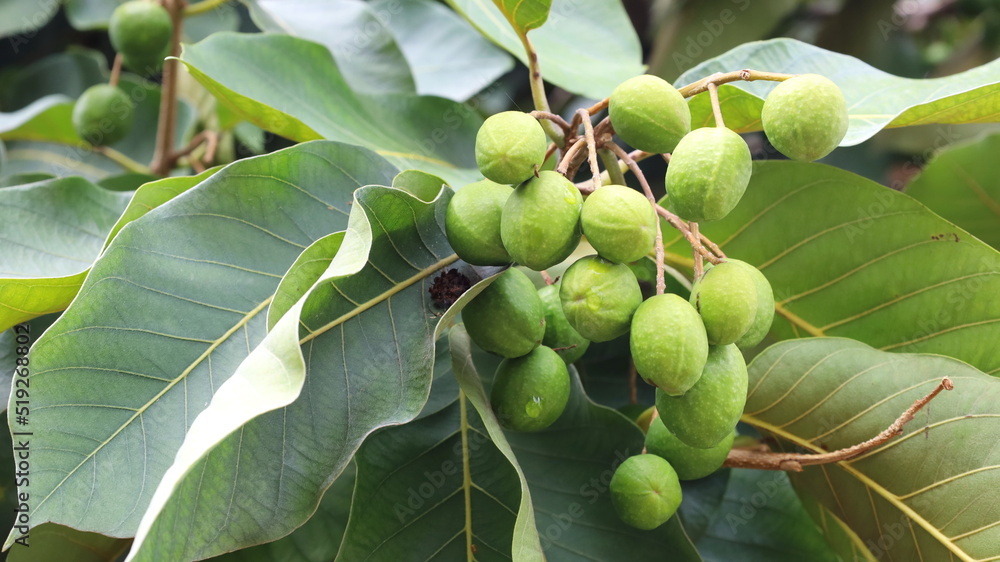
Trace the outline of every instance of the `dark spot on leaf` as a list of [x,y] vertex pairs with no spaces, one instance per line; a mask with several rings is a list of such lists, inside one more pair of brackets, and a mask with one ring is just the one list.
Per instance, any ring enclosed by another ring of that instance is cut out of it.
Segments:
[[456,269],[450,269],[440,274],[433,282],[429,290],[429,292],[434,305],[440,308],[448,308],[466,291],[473,285],[470,279]]

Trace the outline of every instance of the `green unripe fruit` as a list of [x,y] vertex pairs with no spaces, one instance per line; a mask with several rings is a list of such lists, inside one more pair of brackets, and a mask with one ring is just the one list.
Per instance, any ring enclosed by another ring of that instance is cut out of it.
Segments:
[[72,121],[77,134],[85,140],[96,146],[110,145],[124,138],[132,127],[134,114],[133,106],[128,95],[119,88],[106,84],[99,84],[86,89],[76,102],[72,114]]
[[682,139],[671,156],[666,175],[666,186],[669,204],[674,212],[689,221],[708,221],[722,219],[736,206],[746,190],[752,171],[752,158],[747,144],[737,133],[725,128],[712,127],[696,129]]
[[747,332],[753,323],[757,312],[757,285],[751,273],[742,266],[727,261],[716,265],[704,273],[692,288],[690,302],[702,317],[709,343],[715,345],[724,345],[733,343]]
[[636,261],[649,254],[653,249],[656,235],[657,217],[648,199],[638,192],[627,187],[618,185],[606,185],[591,193],[584,202],[581,214],[581,224],[583,233],[601,257],[617,263],[626,263]]
[[500,225],[503,208],[513,189],[509,186],[496,183],[490,180],[482,180],[465,186],[457,191],[449,203],[445,220],[446,231],[449,242],[459,257],[471,264],[484,266],[509,264],[512,260],[503,245],[500,233]]
[[133,62],[152,61],[164,53],[170,43],[173,30],[173,23],[167,10],[157,2],[138,0],[133,0],[119,5],[112,13],[109,23],[109,36],[114,49]]
[[649,298],[638,307],[632,321],[630,340],[630,349],[637,372],[650,384],[671,395],[682,394],[693,386],[702,375],[708,355],[709,346],[702,319],[688,301],[675,294],[664,294]]
[[751,265],[739,260],[729,259],[728,262],[743,267],[753,278],[756,290],[757,306],[753,321],[749,329],[735,343],[741,349],[749,349],[755,347],[762,341],[769,331],[773,320],[774,312],[774,298],[772,288],[765,276],[756,268]]
[[642,302],[641,290],[634,274],[626,265],[613,263],[597,256],[589,256],[577,260],[566,270],[561,281],[560,298],[565,315],[571,326],[587,339],[599,342],[611,340],[628,332],[634,312]]
[[502,184],[518,184],[526,180],[534,174],[536,167],[540,167],[543,163],[547,147],[547,138],[544,131],[535,118],[525,113],[516,111],[508,111],[496,114],[486,119],[477,134],[475,148],[477,165],[486,178]]
[[636,419],[636,423],[639,427],[644,433],[648,431],[654,418],[653,419],[653,414],[655,411],[655,406],[653,406],[646,408],[642,406],[644,409],[640,416]]
[[570,392],[570,378],[564,361],[556,352],[545,346],[540,346],[523,356],[503,360],[498,367],[491,392],[491,405],[501,424],[506,428],[521,431],[536,431],[546,428],[559,418],[566,406]]
[[849,119],[846,101],[839,87],[826,77],[815,74],[803,74],[786,80],[778,84],[765,98],[761,115],[763,129],[770,143],[780,152],[793,160],[812,161],[822,158],[834,150],[844,138],[848,129]]
[[545,332],[543,340],[543,344],[553,349],[560,348],[557,352],[566,363],[572,363],[581,358],[591,343],[576,331],[569,323],[564,313],[559,295],[560,283],[539,288],[538,294],[543,304],[545,311]]
[[575,250],[581,238],[580,215],[583,199],[575,185],[559,173],[544,170],[537,176],[517,187],[506,203],[501,218],[501,235],[504,246],[516,262],[534,270],[546,269],[563,261]]
[[123,63],[125,67],[142,76],[151,76],[159,73],[162,69],[164,63],[164,59],[170,54],[169,44],[158,54],[149,56],[127,55],[123,55]]
[[705,449],[692,447],[684,443],[670,432],[658,417],[650,425],[646,435],[645,444],[648,453],[656,455],[668,461],[675,470],[680,480],[695,480],[709,475],[721,468],[732,446],[736,435],[734,431],[712,448]]
[[634,527],[645,530],[652,530],[669,520],[676,512],[682,500],[682,490],[676,473],[669,463],[659,456],[648,454],[641,454],[627,459],[619,466],[612,477],[610,484],[611,498],[616,511],[622,521]]
[[484,350],[506,357],[519,357],[528,353],[540,344],[545,331],[544,308],[530,279],[518,269],[508,269],[466,305],[462,313],[465,326],[470,338]]
[[658,390],[656,394],[656,406],[663,423],[676,437],[689,446],[706,449],[715,447],[733,431],[742,414],[746,400],[748,384],[747,368],[742,355],[735,345],[711,346],[703,373],[694,386],[681,396],[671,396]]
[[672,152],[682,137],[691,130],[691,114],[685,98],[670,84],[657,76],[643,75],[626,80],[614,89],[609,99],[609,112],[610,120],[620,138],[633,147],[647,152],[658,153]]

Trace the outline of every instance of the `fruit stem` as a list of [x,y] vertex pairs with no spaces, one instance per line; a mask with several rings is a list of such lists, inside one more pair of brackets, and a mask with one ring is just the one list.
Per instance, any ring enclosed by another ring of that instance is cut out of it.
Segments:
[[544,282],[547,286],[552,285],[556,282],[546,270],[540,270],[539,272]]
[[170,15],[173,25],[171,40],[170,57],[164,63],[162,78],[162,88],[154,155],[150,168],[157,174],[163,176],[168,175],[175,161],[172,157],[177,99],[178,62],[177,58],[180,54],[180,41],[182,32],[184,11],[187,4],[186,0],[164,0],[163,4]]
[[598,161],[596,143],[593,124],[589,114],[586,109],[581,108],[577,112],[581,117],[585,132],[585,139],[588,150],[588,158],[591,170],[593,182],[593,189],[595,190],[601,187],[601,174]]
[[[528,59],[529,78],[533,101],[536,111],[551,112],[545,89],[544,81],[541,72],[537,53],[526,32],[519,34]],[[564,133],[550,121],[542,119],[541,124],[547,135],[560,146],[564,146],[566,141]]]
[[[629,168],[638,180],[648,200],[655,210],[658,206],[649,184],[638,165],[623,148],[612,142],[606,145],[622,160],[627,164]],[[656,294],[661,295],[665,293],[664,259],[664,251],[661,225],[659,220],[656,221],[656,234],[654,247],[656,263]]]
[[559,126],[564,132],[564,133],[568,135],[570,130],[570,124],[565,121],[562,117],[549,111],[536,110],[529,113],[531,116],[539,120],[547,120],[552,122]]
[[[574,142],[564,154],[555,171],[561,174],[566,175],[573,159],[577,156],[577,154],[586,144],[586,138],[581,137]],[[591,192],[594,190],[590,189],[587,193]]]
[[915,414],[925,406],[943,390],[951,390],[955,387],[949,377],[944,377],[935,389],[922,398],[917,400],[886,429],[873,438],[858,444],[832,452],[816,454],[782,453],[752,449],[732,449],[725,462],[725,467],[748,468],[802,472],[803,466],[835,463],[856,458],[882,445],[902,433],[903,426],[914,418]]
[[133,160],[124,154],[106,146],[101,146],[97,147],[90,147],[96,152],[100,153],[125,169],[131,172],[149,175],[153,175],[153,171],[148,167],[140,163]]
[[723,84],[736,81],[755,81],[759,80],[778,81],[784,81],[796,75],[790,74],[766,72],[746,69],[724,73],[716,73],[680,88],[677,90],[685,97],[691,97],[700,93],[707,91],[709,84],[717,86]]
[[[692,247],[693,257],[693,265],[694,279],[696,280],[701,278],[704,272],[703,256],[700,251]],[[696,239],[700,238],[699,226],[697,222],[693,221],[689,221],[689,227],[693,235]]]
[[113,87],[117,87],[120,77],[122,65],[123,57],[121,53],[116,53],[113,63],[109,80],[109,85]]
[[710,97],[711,104],[714,116],[716,127],[721,128],[726,128],[721,109],[721,105],[718,94],[717,85],[713,83],[709,83],[707,87]]
[[[603,147],[598,150],[598,154],[603,162],[607,173],[609,183],[619,185],[627,185],[624,176],[623,171],[619,166],[619,161],[612,151]],[[604,174],[600,175],[603,179]]]
[[[701,233],[694,234],[687,224],[679,217],[668,210],[657,204],[655,207],[656,212],[677,230],[681,232],[693,249],[714,264],[718,264],[726,257],[718,246],[709,240]],[[706,242],[712,250],[704,248]]]
[[190,5],[185,8],[183,13],[184,17],[189,17],[199,15],[216,9],[226,4],[230,0],[203,0],[203,1]]

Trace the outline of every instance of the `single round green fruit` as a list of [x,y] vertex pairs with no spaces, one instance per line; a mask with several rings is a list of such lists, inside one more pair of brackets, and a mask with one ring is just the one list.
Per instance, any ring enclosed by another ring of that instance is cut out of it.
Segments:
[[724,345],[733,343],[748,331],[754,321],[757,311],[757,285],[751,273],[742,266],[727,261],[716,265],[704,273],[692,288],[690,302],[702,317],[709,343],[715,345]]
[[112,46],[119,53],[135,62],[152,60],[164,53],[170,43],[173,30],[173,23],[167,10],[157,2],[141,0],[133,0],[119,5],[112,13],[109,22],[109,33]]
[[839,87],[826,77],[815,74],[802,74],[781,82],[766,96],[761,115],[763,129],[770,143],[780,152],[793,160],[812,161],[822,158],[834,150],[844,138],[848,129],[849,119],[846,101]]
[[570,378],[564,361],[556,352],[545,346],[540,346],[523,356],[503,360],[498,367],[491,392],[491,405],[501,424],[506,428],[521,431],[536,431],[546,428],[559,418],[566,406],[570,392]]
[[465,326],[470,338],[484,350],[506,357],[519,357],[528,353],[540,344],[545,331],[544,308],[530,279],[522,272],[516,269],[508,269],[466,305],[462,313]]
[[591,193],[584,202],[581,214],[581,224],[584,235],[602,258],[618,263],[628,263],[641,259],[653,250],[656,235],[657,219],[656,214],[648,199],[638,192],[625,186],[615,185],[606,185]]
[[659,418],[652,421],[646,434],[645,444],[647,452],[661,457],[668,461],[675,470],[680,480],[695,480],[709,475],[721,468],[732,446],[736,435],[734,431],[712,448],[705,449],[692,447],[684,443],[670,432]]
[[475,148],[477,165],[486,178],[502,184],[518,184],[526,180],[535,173],[536,167],[540,167],[543,163],[547,147],[547,138],[544,131],[535,118],[525,113],[516,111],[506,111],[487,118],[477,133]]
[[110,145],[124,138],[132,127],[134,114],[133,105],[128,95],[119,88],[106,84],[98,84],[86,89],[76,102],[72,114],[72,121],[77,134],[85,140],[96,146]]
[[583,203],[582,197],[575,185],[557,172],[544,171],[535,177],[516,188],[504,207],[501,219],[501,235],[504,246],[516,262],[534,270],[543,270],[562,262],[575,250],[581,238],[580,213]]
[[731,344],[724,346],[711,346],[703,373],[697,383],[681,396],[671,396],[658,390],[656,394],[656,406],[663,424],[682,442],[692,447],[708,449],[716,446],[732,432],[741,416],[745,405],[748,385],[748,377],[746,365],[742,355],[736,346]]
[[483,266],[492,265],[501,265],[510,263],[512,259],[503,245],[500,233],[500,225],[503,208],[513,189],[509,186],[499,184],[490,180],[481,180],[459,189],[452,198],[447,208],[445,226],[449,242],[459,257],[471,264]]
[[630,349],[637,372],[650,384],[671,395],[682,394],[693,386],[702,375],[708,355],[709,346],[703,322],[696,310],[683,298],[675,294],[664,294],[649,298],[638,307],[632,320],[630,340]]
[[657,153],[673,152],[679,141],[691,130],[691,114],[686,100],[671,84],[656,76],[644,75],[626,80],[614,89],[609,100],[609,116],[615,131],[623,141],[635,148],[648,152]]
[[542,343],[556,351],[566,363],[572,363],[581,358],[590,345],[590,341],[585,338],[570,325],[563,310],[559,295],[560,283],[552,285],[547,285],[538,290],[538,294],[543,304],[545,311],[545,334]]
[[765,276],[755,267],[745,262],[729,258],[728,262],[742,267],[749,273],[755,284],[757,300],[757,307],[750,327],[735,343],[741,350],[750,349],[756,346],[762,341],[769,331],[773,320],[774,312],[774,298],[772,288]]
[[612,477],[610,484],[611,498],[616,511],[622,521],[634,527],[644,530],[652,530],[669,520],[676,512],[682,500],[682,490],[676,473],[670,464],[659,456],[648,454],[642,454],[627,458],[617,469]]
[[752,158],[746,142],[736,133],[728,129],[715,127],[707,127],[694,130],[682,139],[672,154],[666,173],[666,188],[668,195],[668,202],[674,212],[689,221],[708,221],[722,219],[737,205],[746,190],[752,171]]
[[608,341],[628,332],[634,312],[642,302],[641,290],[634,274],[625,264],[616,264],[597,256],[589,256],[577,260],[566,270],[561,281],[560,298],[565,315],[571,326],[587,339],[598,342]]
[[135,73],[146,77],[155,75],[162,71],[164,60],[170,53],[170,45],[168,44],[159,54],[143,56],[135,55],[123,55],[123,65]]

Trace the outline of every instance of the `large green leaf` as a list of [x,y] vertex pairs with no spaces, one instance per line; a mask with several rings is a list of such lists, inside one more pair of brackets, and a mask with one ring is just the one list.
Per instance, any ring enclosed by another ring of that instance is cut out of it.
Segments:
[[[756,163],[750,185],[738,207],[722,220],[703,224],[702,231],[733,257],[743,259],[759,267],[774,287],[777,317],[771,334],[784,338],[812,335],[841,336],[857,339],[884,350],[939,353],[961,359],[991,374],[1000,372],[1000,355],[993,352],[993,342],[1000,340],[1000,300],[990,297],[1000,291],[1000,253],[934,214],[912,198],[845,171],[820,164],[774,161]],[[671,261],[690,265],[690,247],[673,231],[668,231],[666,242]]]
[[[855,58],[828,51],[796,40],[783,38],[745,44],[693,68],[674,81],[679,87],[717,72],[729,72],[747,68],[764,71],[786,73],[819,73],[833,80],[844,93],[850,116],[850,126],[841,146],[857,145],[884,128],[940,123],[984,123],[997,121],[1000,115],[1000,60],[951,76],[931,79],[912,79],[898,77],[878,70]],[[741,132],[761,130],[760,113],[764,97],[778,83],[767,81],[735,82],[718,88],[726,125]],[[708,92],[696,96],[690,101],[693,127],[712,123]]]
[[50,55],[22,68],[6,70],[0,88],[0,109],[8,112],[18,110],[43,97],[58,94],[75,99],[88,87],[107,80],[107,61],[104,54],[95,50],[74,47],[64,52]]
[[[617,0],[590,0],[586,2],[555,2],[544,25],[530,33],[529,37],[538,54],[541,71],[545,80],[571,92],[597,99],[607,97],[619,83],[643,72],[641,45],[623,5]],[[485,0],[449,0],[448,4],[464,16],[485,35],[526,64],[528,58],[518,34],[495,3]],[[540,13],[547,2],[536,0],[524,0],[527,15]],[[509,6],[517,2],[503,2]],[[538,19],[531,15],[528,20]]]
[[372,7],[362,0],[249,0],[248,5],[254,21],[263,31],[282,33],[314,41],[328,48],[345,80],[354,90],[372,93],[416,93],[415,82],[403,53],[390,30],[385,27]]
[[16,543],[8,553],[6,560],[10,562],[52,562],[60,560],[71,560],[75,562],[115,562],[128,550],[129,540],[113,538],[98,534],[79,531],[72,528],[51,523],[46,523],[32,530],[26,547]]
[[367,147],[404,168],[415,167],[434,173],[458,186],[479,176],[474,159],[474,137],[483,120],[472,108],[442,98],[402,95],[358,96],[350,89],[327,49],[318,44],[285,35],[221,33],[184,49],[183,60],[197,80],[243,117],[267,130],[297,141],[325,138]]
[[421,94],[439,96],[463,102],[485,88],[513,67],[513,59],[486,39],[466,21],[444,5],[431,0],[410,0],[404,3],[393,0],[375,0],[370,5],[382,22],[390,29],[408,62],[416,83],[416,91]]
[[494,3],[518,34],[524,34],[533,29],[541,27],[548,18],[553,0],[494,0]]
[[[259,345],[252,342],[234,375],[215,392],[210,405],[195,420],[170,469],[163,477],[140,524],[130,560],[146,560],[199,558],[277,538],[299,527],[311,514],[324,491],[338,475],[368,434],[380,427],[408,422],[420,412],[427,400],[434,361],[434,327],[437,321],[429,290],[438,271],[457,260],[443,232],[443,216],[452,192],[444,190],[429,203],[396,188],[369,186],[356,190],[347,229],[327,270],[304,297],[285,313]],[[281,463],[259,464],[252,459],[282,459]],[[250,461],[253,470],[233,472]],[[294,181],[279,175],[282,181],[296,185]]]
[[39,316],[64,309],[76,294],[91,264],[101,252],[107,236],[129,201],[131,194],[107,191],[79,177],[71,177],[0,189],[0,237],[5,243],[5,250],[0,256],[0,329],[5,330],[15,324]]
[[332,143],[310,143],[262,157],[240,161],[123,228],[96,263],[73,304],[32,348],[32,429],[44,437],[44,445],[32,450],[31,525],[52,521],[116,537],[131,536],[192,421],[265,333],[264,311],[281,277],[304,247],[329,232],[347,226],[349,196],[359,185],[390,181],[396,170],[368,151]]
[[750,366],[750,390],[743,420],[790,446],[819,454],[865,441],[882,431],[916,400],[931,391],[946,375],[954,382],[954,390],[941,394],[905,427],[904,435],[855,459],[828,465],[812,466],[790,477],[798,490],[819,500],[834,516],[847,523],[874,557],[901,560],[993,560],[1000,556],[1000,506],[996,491],[1000,486],[1000,450],[995,443],[1000,424],[1000,382],[957,360],[938,356],[884,353],[855,341],[837,338],[822,338],[777,343],[755,359]]
[[48,142],[26,141],[5,141],[2,146],[6,148],[0,151],[0,176],[8,177],[18,175],[44,173],[59,177],[72,176],[79,176],[91,181],[97,181],[109,176],[121,174],[125,171],[123,167],[106,156],[80,146]]
[[926,205],[933,211],[964,229],[995,248],[1000,248],[1000,175],[993,160],[1000,151],[1000,135],[995,134],[977,141],[949,148],[934,157],[916,180],[906,187],[906,193]]

